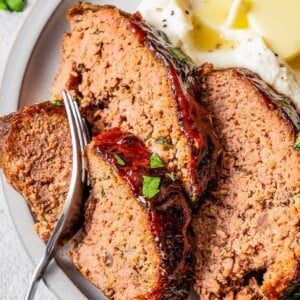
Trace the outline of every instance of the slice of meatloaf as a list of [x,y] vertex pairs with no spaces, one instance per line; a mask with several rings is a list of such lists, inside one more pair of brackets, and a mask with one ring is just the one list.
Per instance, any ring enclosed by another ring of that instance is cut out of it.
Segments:
[[211,192],[211,197],[206,199],[194,219],[192,226],[195,233],[196,259],[196,281],[195,288],[201,299],[284,299],[289,294],[299,294],[300,264],[300,153],[294,149],[297,134],[300,128],[299,116],[287,98],[278,94],[253,73],[244,69],[211,70],[205,66],[203,78],[203,100],[214,115],[214,122],[224,148],[222,162],[218,169],[219,178],[216,186]]
[[58,97],[61,90],[66,89],[72,92],[73,96],[81,99],[81,107],[85,116],[94,127],[95,132],[116,127],[132,132],[140,138],[151,151],[160,155],[170,171],[174,171],[182,181],[188,193],[194,200],[205,191],[209,182],[213,177],[219,147],[210,123],[210,115],[199,102],[199,79],[195,67],[190,61],[178,48],[174,48],[168,41],[166,36],[145,23],[138,14],[132,15],[127,14],[112,6],[103,6],[79,3],[69,10],[67,17],[71,26],[71,32],[65,34],[62,47],[61,65],[52,88],[52,94]]
[[35,228],[37,232],[42,239],[47,240],[52,231],[53,227],[62,208],[68,191],[72,165],[72,147],[69,133],[69,129],[64,106],[57,106],[50,102],[45,102],[34,106],[26,107],[20,111],[1,118],[0,121],[0,146],[1,165],[7,180],[17,191],[21,193],[28,203],[35,219]]
[[86,220],[83,233],[77,241],[71,255],[74,262],[82,273],[110,299],[185,299],[188,295],[192,278],[191,256],[188,232],[191,215],[181,183],[167,173],[158,155],[152,155],[138,138],[129,133],[125,133],[116,128],[94,138],[86,152],[92,189],[86,210]]

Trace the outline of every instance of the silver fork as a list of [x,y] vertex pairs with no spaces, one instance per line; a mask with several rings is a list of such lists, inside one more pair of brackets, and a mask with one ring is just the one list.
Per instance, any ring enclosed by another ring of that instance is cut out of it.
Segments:
[[87,126],[84,119],[81,117],[78,105],[66,91],[62,91],[62,94],[67,115],[71,135],[73,156],[72,159],[72,174],[68,194],[62,211],[46,246],[45,253],[37,266],[31,280],[30,286],[26,295],[26,300],[34,299],[35,294],[39,281],[42,277],[52,259],[60,248],[75,234],[78,229],[78,225],[81,215],[84,200],[83,195],[84,189],[88,183],[88,179],[83,155],[85,146],[89,140],[89,136]]

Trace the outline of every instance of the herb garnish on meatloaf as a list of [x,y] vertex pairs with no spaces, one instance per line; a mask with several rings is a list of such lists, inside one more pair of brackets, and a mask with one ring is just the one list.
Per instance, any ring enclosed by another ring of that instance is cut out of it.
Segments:
[[111,299],[184,299],[189,295],[185,292],[190,289],[192,278],[192,257],[188,233],[191,215],[183,187],[179,181],[173,181],[166,173],[165,167],[153,163],[153,157],[158,157],[150,153],[139,139],[131,134],[122,132],[118,128],[94,137],[86,152],[92,189],[86,210],[86,219],[84,231],[77,241],[71,256],[74,262],[85,276]]
[[57,97],[62,89],[67,89],[77,98],[81,98],[81,109],[85,116],[96,132],[116,127],[133,133],[138,136],[153,153],[157,153],[170,171],[174,172],[179,179],[183,181],[184,186],[191,198],[195,200],[204,193],[209,183],[214,177],[215,166],[219,150],[219,145],[210,123],[211,115],[201,106],[199,94],[199,85],[200,81],[196,68],[187,57],[181,51],[170,44],[165,34],[146,24],[138,14],[132,15],[127,14],[112,6],[103,6],[80,3],[69,10],[67,17],[71,26],[71,32],[65,34],[62,47],[61,65],[52,88],[52,94]]

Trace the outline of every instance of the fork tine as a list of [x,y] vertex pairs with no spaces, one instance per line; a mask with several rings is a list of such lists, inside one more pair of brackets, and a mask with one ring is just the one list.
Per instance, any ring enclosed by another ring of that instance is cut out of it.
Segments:
[[[70,109],[72,110],[73,115],[75,119],[77,131],[80,143],[80,146],[82,154],[82,162],[83,170],[86,170],[86,164],[85,160],[83,156],[85,147],[89,141],[90,138],[86,122],[85,121],[81,116],[79,108],[77,102],[73,100],[73,99],[70,94],[66,92],[66,97],[70,105]],[[82,175],[83,173],[82,179],[83,183],[88,184],[87,172],[83,172]]]
[[82,153],[84,150],[84,145],[85,147],[84,140],[84,136],[82,123],[82,119],[80,115],[79,109],[77,104],[76,101],[74,101],[70,95],[70,94],[67,93],[67,98],[70,105],[70,108],[72,112],[72,114],[75,120],[77,133],[80,141],[80,146]]
[[[85,136],[89,137],[87,126],[85,121],[84,118],[81,117],[80,110],[77,101],[74,101],[73,99],[73,104],[74,110],[78,119],[81,131],[81,135],[85,138]],[[88,143],[88,140],[86,140],[86,143]],[[69,97],[71,97],[70,94]]]

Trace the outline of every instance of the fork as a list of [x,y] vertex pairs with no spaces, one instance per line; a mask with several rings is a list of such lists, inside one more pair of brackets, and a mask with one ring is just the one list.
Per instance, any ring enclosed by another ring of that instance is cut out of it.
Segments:
[[85,188],[88,184],[88,178],[85,166],[85,161],[83,155],[85,146],[89,141],[89,134],[85,120],[81,116],[77,102],[73,100],[70,94],[66,91],[62,91],[63,98],[70,130],[72,145],[72,150],[73,154],[72,159],[72,174],[69,189],[64,206],[51,235],[46,245],[46,248],[43,256],[36,268],[32,277],[28,291],[25,298],[27,300],[35,299],[34,298],[39,282],[47,268],[50,262],[57,252],[76,232],[79,228],[78,226],[83,206],[84,200],[83,193]]

